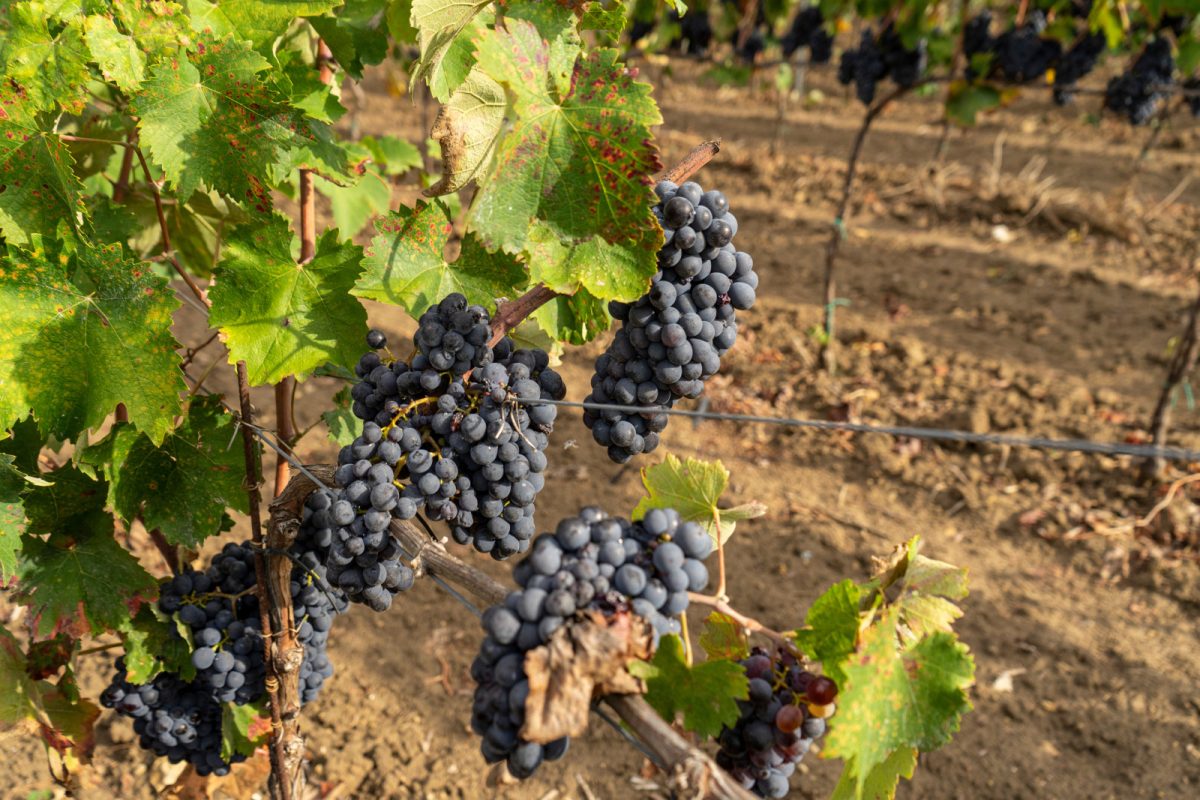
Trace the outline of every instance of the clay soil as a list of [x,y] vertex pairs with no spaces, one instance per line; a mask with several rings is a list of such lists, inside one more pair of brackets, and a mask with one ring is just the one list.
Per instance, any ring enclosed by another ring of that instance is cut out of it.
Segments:
[[[706,400],[713,410],[1117,441],[1144,441],[1150,411],[1194,289],[1200,182],[1185,182],[1200,166],[1200,128],[1179,116],[1139,162],[1147,132],[1030,97],[951,136],[940,164],[931,161],[941,133],[936,98],[911,98],[881,117],[868,140],[839,266],[838,372],[816,371],[824,249],[861,107],[822,73],[809,81],[825,95],[817,104],[792,103],[781,122],[771,86],[718,88],[701,80],[704,66],[675,60],[669,66],[645,64],[667,119],[659,138],[668,165],[702,139],[722,137],[725,149],[699,178],[726,191],[742,224],[737,244],[753,253],[761,278],[760,299]],[[978,661],[974,708],[951,745],[926,757],[899,795],[908,798],[1182,798],[1200,795],[1200,582],[1197,514],[1186,486],[1144,525],[1135,525],[1188,470],[1172,466],[1158,482],[1142,483],[1130,458],[974,446],[675,419],[661,451],[721,460],[733,471],[729,502],[761,500],[769,515],[740,526],[729,553],[730,591],[737,606],[776,629],[799,625],[810,601],[836,579],[865,577],[871,557],[918,533],[932,556],[969,567],[972,588],[959,629]],[[664,796],[640,755],[598,718],[563,761],[545,767],[525,785],[506,783],[484,765],[467,725],[472,687],[467,671],[480,635],[469,611],[425,581],[381,616],[360,609],[339,622],[330,644],[338,673],[305,716],[314,785],[335,798],[620,798]],[[543,527],[591,502],[625,514],[641,493],[637,469],[610,464],[573,411],[564,409],[554,435],[547,486],[538,506]],[[100,723],[95,763],[78,778],[82,797],[146,798],[175,775],[135,747],[128,723],[106,714]],[[39,744],[2,739],[4,797],[54,796]],[[376,73],[359,116],[361,132],[419,136],[420,109],[388,95]],[[810,756],[794,783],[793,798],[828,797],[838,765]],[[582,399],[600,343],[567,352],[562,369],[573,399]],[[325,409],[334,384],[316,379],[302,387],[297,410],[303,427]],[[1200,449],[1200,420],[1180,395],[1172,443]],[[399,339],[413,324],[396,311],[372,305],[371,320]],[[106,656],[88,656],[80,672],[93,697],[102,685]],[[335,452],[318,431],[305,442],[308,461],[331,461]],[[201,341],[195,318],[180,314],[180,340]],[[250,797],[245,780],[221,789],[228,796]],[[481,559],[482,566],[503,578],[506,568]]]

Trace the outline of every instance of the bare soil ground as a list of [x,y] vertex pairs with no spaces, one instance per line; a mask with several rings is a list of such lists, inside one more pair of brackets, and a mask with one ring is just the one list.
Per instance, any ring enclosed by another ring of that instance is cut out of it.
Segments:
[[[1179,119],[1144,160],[1137,160],[1147,133],[1025,99],[951,139],[943,162],[930,163],[941,132],[934,99],[910,99],[883,116],[870,136],[840,264],[840,370],[835,377],[814,370],[824,247],[861,108],[822,74],[811,79],[826,99],[808,108],[794,103],[781,124],[770,91],[704,85],[699,65],[673,60],[668,71],[647,64],[667,121],[660,138],[668,165],[700,139],[723,137],[724,151],[699,179],[728,193],[741,224],[738,244],[752,252],[761,275],[760,304],[745,315],[747,331],[706,393],[713,409],[807,418],[827,418],[1139,442],[1194,286],[1200,183],[1181,183],[1200,166],[1200,127]],[[972,590],[959,629],[978,661],[975,709],[950,747],[922,758],[915,780],[900,789],[909,798],[1182,798],[1200,795],[1200,524],[1187,487],[1145,526],[1133,528],[1186,470],[1176,466],[1159,484],[1142,485],[1130,459],[965,446],[676,419],[667,431],[663,451],[723,460],[734,473],[730,501],[762,500],[771,513],[741,527],[730,552],[731,593],[737,606],[777,629],[798,625],[809,602],[836,579],[865,576],[870,557],[919,532],[932,556],[970,567]],[[455,600],[424,582],[382,616],[360,610],[339,622],[330,645],[338,672],[305,716],[316,782],[329,798],[620,798],[661,796],[641,757],[598,719],[567,757],[522,785],[496,785],[467,727],[472,684],[466,671],[479,639],[473,619]],[[539,514],[543,527],[591,502],[626,513],[640,495],[637,470],[614,466],[592,443],[576,412],[563,411]],[[170,777],[133,744],[129,723],[104,717],[94,767],[81,777],[83,797],[146,797]],[[51,785],[38,744],[0,740],[2,795],[22,799]],[[419,114],[407,101],[388,98],[377,75],[360,118],[363,133],[419,134]],[[794,786],[794,798],[828,796],[837,765],[810,756]],[[563,367],[572,399],[582,399],[600,343],[567,353]],[[316,379],[303,387],[298,408],[302,427],[324,410],[333,385]],[[1180,400],[1173,443],[1200,448],[1200,418]],[[372,305],[372,321],[397,336],[412,330],[402,314]],[[106,659],[94,655],[82,667],[86,689],[99,691]],[[304,456],[313,462],[333,460],[333,448],[313,435]],[[188,311],[179,319],[182,341],[200,341]],[[248,798],[252,789],[232,783],[225,794]]]

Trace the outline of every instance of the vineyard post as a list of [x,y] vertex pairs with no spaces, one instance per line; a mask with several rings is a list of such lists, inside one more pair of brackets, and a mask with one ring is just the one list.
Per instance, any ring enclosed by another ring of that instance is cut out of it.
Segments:
[[836,373],[835,332],[834,325],[836,294],[835,266],[841,240],[845,235],[849,205],[858,163],[866,136],[873,121],[890,103],[928,81],[924,80],[910,86],[900,86],[878,100],[868,108],[852,144],[848,159],[846,173],[830,236],[826,246],[823,297],[823,336],[821,344],[821,360],[827,372]]
[[[1190,308],[1184,329],[1177,342],[1151,419],[1150,427],[1152,444],[1163,447],[1169,430],[1171,413],[1176,390],[1193,369],[1200,354],[1200,291]],[[1165,460],[1160,457],[1147,459],[1142,465],[1142,474],[1147,479],[1154,479],[1160,475],[1165,465]]]

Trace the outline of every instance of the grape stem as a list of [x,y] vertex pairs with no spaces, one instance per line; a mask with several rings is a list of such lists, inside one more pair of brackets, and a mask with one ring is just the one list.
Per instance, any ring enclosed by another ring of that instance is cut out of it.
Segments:
[[[488,343],[488,347],[493,347],[506,335],[543,305],[562,295],[540,283],[517,299],[501,302],[491,322],[492,335]],[[659,180],[668,180],[678,184],[687,180],[711,161],[720,150],[721,140],[717,139],[703,142],[695,147],[677,164],[661,176]]]
[[720,596],[713,596],[690,592],[688,596],[691,603],[709,607],[733,620],[739,625],[750,632],[759,634],[770,639],[778,645],[798,655],[800,654],[793,641],[787,636],[766,626],[757,620],[742,613],[730,606],[726,599]]
[[[649,750],[666,765],[671,786],[687,796],[707,800],[753,800],[753,796],[743,788],[705,753],[687,741],[652,709],[641,696],[633,695],[607,695],[602,698],[646,745]],[[456,586],[481,603],[490,605],[503,603],[510,588],[452,554],[440,543],[416,528],[410,521],[393,520],[389,530],[400,542],[417,576],[436,576]],[[293,477],[286,490],[271,503],[271,528],[297,530],[305,499],[316,488],[309,474],[327,486],[334,486],[334,467],[327,465],[309,465]]]

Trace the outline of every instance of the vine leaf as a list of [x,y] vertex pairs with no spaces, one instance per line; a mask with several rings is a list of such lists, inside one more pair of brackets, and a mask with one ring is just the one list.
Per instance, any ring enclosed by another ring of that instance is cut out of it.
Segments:
[[0,587],[4,586],[16,573],[21,545],[20,538],[25,528],[26,517],[22,493],[32,486],[50,486],[48,482],[36,476],[26,474],[17,466],[17,456],[3,451],[0,455]]
[[115,540],[113,518],[104,511],[106,488],[102,481],[92,480],[74,467],[64,467],[46,475],[54,484],[26,493],[26,511],[29,521],[23,544],[17,589],[18,599],[32,608],[36,633],[47,636],[66,630],[78,636],[119,628],[141,604],[157,595],[157,584],[132,555]]
[[250,41],[255,47],[263,49],[285,33],[295,17],[310,17],[320,15],[342,4],[343,0],[220,0],[216,3],[205,0],[189,0],[188,4],[194,29],[198,32],[210,29],[219,35],[231,34],[241,39]]
[[962,715],[972,708],[965,690],[974,682],[974,665],[967,649],[951,634],[938,632],[902,648],[895,631],[900,622],[900,608],[891,606],[864,632],[857,652],[844,663],[845,681],[838,699],[838,709],[823,755],[846,760],[846,770],[856,777],[856,793],[861,797],[868,776],[898,749],[932,750],[946,743],[957,729]]
[[90,78],[87,66],[88,54],[83,37],[81,17],[74,16],[62,24],[50,18],[41,2],[18,2],[7,7],[0,32],[0,67],[5,77],[25,87],[31,100],[38,109],[49,111],[58,107],[70,113],[81,113],[86,103],[85,87]]
[[145,59],[133,37],[120,32],[111,17],[96,14],[86,17],[84,27],[87,43],[93,59],[99,66],[106,79],[112,81],[124,92],[131,93],[138,89],[144,77]]
[[427,196],[438,196],[456,192],[474,180],[489,164],[504,121],[507,103],[503,87],[478,68],[474,68],[442,106],[434,122],[431,135],[438,143],[441,150],[443,174],[439,181],[424,191]]
[[89,760],[95,744],[93,726],[100,713],[99,706],[78,696],[78,690],[69,674],[61,678],[57,684],[44,680],[35,680],[28,674],[26,660],[15,637],[4,628],[0,628],[0,724],[18,726],[36,733],[46,746],[55,749],[72,768]]
[[950,627],[960,612],[952,601],[967,595],[965,570],[920,555],[920,537],[914,537],[884,559],[877,559],[876,575],[859,586],[847,580],[832,587],[810,608],[806,628],[795,633],[797,644],[811,656],[821,658],[823,670],[839,683],[838,707],[822,757],[842,758],[846,763],[835,796],[847,798],[888,797],[899,778],[911,776],[916,751],[928,751],[944,745],[958,728],[962,715],[972,708],[966,692],[974,682],[974,663],[968,648],[960,643]]
[[862,592],[854,582],[848,579],[834,585],[827,590],[810,606],[805,619],[806,627],[794,632],[794,640],[798,648],[808,657],[821,662],[824,672],[840,684],[846,680],[842,667],[844,662],[855,650],[860,623],[860,603]]
[[714,611],[707,617],[699,639],[699,644],[709,658],[736,661],[748,657],[750,650],[747,636],[743,627],[731,617],[720,612]]
[[415,86],[418,81],[425,80],[437,101],[446,101],[455,87],[454,78],[458,74],[460,82],[470,68],[463,54],[470,55],[470,48],[456,43],[465,30],[464,38],[468,39],[478,30],[465,31],[492,0],[465,0],[455,3],[448,3],[443,0],[412,0],[410,22],[417,31],[421,57],[413,69],[410,85]]
[[695,521],[706,528],[715,541],[719,536],[722,544],[732,538],[737,521],[763,516],[767,510],[765,504],[755,501],[724,510],[717,505],[728,484],[729,472],[720,461],[704,461],[690,457],[682,460],[672,454],[667,454],[662,463],[642,469],[642,482],[648,494],[639,501],[632,514],[633,520],[640,520],[651,508],[673,508],[686,520]]
[[244,483],[243,455],[239,447],[234,447],[235,427],[233,419],[214,396],[194,399],[181,426],[166,437],[160,446],[156,446],[145,436],[127,427],[118,428],[113,434],[113,457],[109,473],[109,502],[123,520],[131,523],[140,513],[147,529],[159,529],[171,544],[194,548],[221,530],[226,509],[248,512]]
[[76,230],[82,223],[85,211],[83,185],[74,172],[74,160],[67,145],[53,132],[51,120],[39,116],[29,93],[16,82],[0,81],[0,233],[11,244],[25,245],[36,235],[54,237],[60,221],[65,220]]
[[712,738],[719,735],[723,725],[733,725],[740,715],[736,701],[748,697],[748,681],[741,665],[727,660],[709,660],[693,666],[687,664],[680,639],[673,634],[662,637],[651,662],[637,661],[630,663],[629,672],[647,682],[646,701],[669,723],[682,713],[684,729]]
[[126,258],[120,245],[81,247],[72,258],[64,252],[51,257],[38,246],[28,252],[10,248],[8,258],[0,262],[0,318],[6,320],[0,335],[0,427],[6,427],[32,410],[43,433],[67,439],[100,425],[120,402],[127,406],[130,421],[158,444],[162,441],[179,409],[179,392],[184,386],[178,368],[177,343],[171,332],[172,316],[179,304],[165,278],[154,275],[146,263]]
[[592,340],[608,329],[612,321],[608,311],[607,302],[595,297],[585,289],[581,289],[571,296],[557,296],[537,309],[533,315],[533,320],[553,341],[580,345]]
[[189,681],[194,678],[196,670],[191,660],[191,649],[186,639],[178,633],[177,627],[182,624],[168,617],[159,610],[156,604],[148,603],[141,606],[136,614],[128,615],[116,629],[123,642],[123,658],[129,682],[136,684],[144,684],[163,672],[177,673],[183,681]]
[[911,780],[917,761],[918,751],[914,748],[900,748],[895,751],[885,760],[872,769],[864,778],[861,787],[851,772],[844,771],[829,800],[893,800],[900,777]]
[[577,244],[565,245],[549,227],[537,222],[530,231],[526,247],[526,260],[530,265],[530,282],[543,283],[549,288],[562,294],[573,294],[582,288],[601,300],[635,301],[647,292],[657,268],[653,261],[649,263],[635,251],[614,245],[600,238],[592,238]]
[[388,4],[387,0],[346,0],[334,14],[311,18],[310,23],[329,48],[338,64],[354,79],[361,80],[366,66],[380,63],[387,56],[388,42],[388,30],[382,13]]
[[344,387],[333,396],[333,408],[322,413],[322,417],[328,429],[330,440],[340,447],[344,447],[352,443],[358,434],[356,430],[358,421],[351,409],[352,402],[349,387]]
[[470,302],[492,307],[496,298],[525,283],[524,269],[513,257],[500,253],[488,253],[471,233],[463,240],[459,258],[450,264],[445,260],[444,251],[452,230],[446,207],[437,200],[430,202],[418,201],[413,208],[403,207],[376,222],[376,235],[367,251],[362,275],[353,291],[356,296],[402,306],[415,318],[450,292],[462,292]]
[[596,50],[577,60],[578,45],[567,51],[558,39],[548,43],[533,22],[508,18],[506,26],[481,39],[477,54],[481,68],[506,88],[509,99],[509,126],[497,141],[489,180],[482,184],[472,210],[472,224],[489,248],[517,252],[525,247],[532,223],[541,219],[562,241],[577,242],[596,236],[638,252],[652,275],[654,255],[662,240],[662,232],[650,210],[654,200],[649,177],[661,167],[650,128],[663,122],[646,84],[635,81],[613,50]]
[[268,61],[243,42],[216,39],[208,34],[200,34],[192,50],[156,65],[131,104],[133,113],[138,116],[141,139],[152,159],[162,168],[183,202],[203,185],[244,201],[265,213],[270,207],[271,197],[261,177],[276,168],[287,169],[303,164],[339,175],[347,175],[344,153],[329,141],[324,124],[310,120],[277,96],[259,73],[269,67]]
[[300,266],[293,252],[293,237],[286,219],[276,214],[262,221],[240,226],[228,237],[210,294],[211,303],[210,324],[220,329],[232,363],[245,360],[251,384],[274,383],[289,375],[305,375],[327,362],[344,365],[356,362],[366,330],[366,312],[349,293],[361,269],[362,250],[357,245],[339,241],[337,230],[329,230],[317,241],[314,258]]
[[230,703],[222,703],[221,749],[221,758],[227,760],[236,754],[249,757],[254,754],[255,749],[266,741],[269,735],[270,723],[263,700],[259,702],[245,705],[237,705]]

